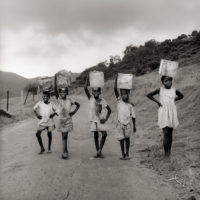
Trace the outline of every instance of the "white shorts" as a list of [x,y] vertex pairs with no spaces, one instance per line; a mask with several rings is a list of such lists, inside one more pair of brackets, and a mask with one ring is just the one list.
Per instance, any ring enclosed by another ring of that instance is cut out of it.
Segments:
[[103,124],[96,122],[91,121],[90,124],[90,131],[94,132],[95,131],[107,131],[107,125],[105,124]]
[[119,141],[120,140],[127,138],[130,138],[132,131],[132,127],[131,123],[129,123],[126,125],[124,125],[119,122],[118,122],[117,126],[117,130],[116,137]]

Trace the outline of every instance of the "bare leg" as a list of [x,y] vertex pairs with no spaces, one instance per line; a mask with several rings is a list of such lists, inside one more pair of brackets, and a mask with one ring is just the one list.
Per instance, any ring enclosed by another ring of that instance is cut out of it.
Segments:
[[94,133],[94,140],[97,153],[99,150],[99,134],[96,130]]
[[50,131],[49,130],[47,134],[48,138],[48,151],[51,151],[51,147],[52,139],[52,132]]
[[68,134],[67,132],[63,133],[62,134],[62,139],[63,147],[63,151],[62,158],[67,158],[68,156],[68,150],[67,146]]
[[172,139],[173,128],[166,127],[164,128],[163,129],[163,135],[164,133],[163,140],[163,145],[165,153],[165,156],[168,157],[169,157],[171,153]]
[[125,138],[126,148],[126,155],[125,155],[127,160],[129,160],[129,158],[130,160],[129,155],[130,141],[130,138]]
[[121,139],[123,140],[120,140],[121,151],[122,155],[121,159],[124,160],[125,158],[125,154],[124,145],[125,139]]
[[38,130],[36,133],[36,136],[38,140],[38,142],[40,146],[41,150],[39,154],[41,154],[45,151],[42,140],[41,135],[41,131]]
[[98,153],[99,157],[103,158],[102,151],[104,145],[107,137],[107,132],[106,131],[102,131],[102,137],[100,143],[100,150],[99,148]]

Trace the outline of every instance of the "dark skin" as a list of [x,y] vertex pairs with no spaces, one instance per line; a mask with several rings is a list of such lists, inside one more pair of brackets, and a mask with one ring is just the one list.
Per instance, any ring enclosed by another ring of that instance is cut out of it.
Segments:
[[[126,138],[121,140],[120,141],[120,145],[122,154],[122,158],[120,159],[125,160],[129,160],[129,154],[130,142],[130,138]],[[130,90],[124,89],[120,89],[120,93],[122,101],[126,102],[124,103],[129,103],[129,98]],[[119,97],[119,93],[117,87],[117,78],[119,77],[116,77],[115,80],[114,89],[115,95],[118,100]],[[132,118],[133,128],[133,132],[136,132],[136,119],[134,118]],[[132,105],[134,105],[133,103]]]
[[[68,149],[67,145],[68,139],[68,132],[64,132],[66,133],[62,133],[63,148],[63,152],[62,157],[63,159],[67,159],[68,157]],[[66,100],[68,93],[68,89],[66,88],[65,90],[61,90],[59,91],[59,95],[62,100]],[[69,113],[70,117],[71,117],[77,112],[80,107],[80,104],[77,102],[73,103],[75,104],[76,108],[72,111]]]
[[[36,136],[38,140],[39,146],[40,144],[41,151],[38,153],[41,154],[45,152],[45,151],[42,140],[41,135],[42,131],[39,130],[36,132]],[[52,132],[47,128],[48,144],[48,151],[52,150],[51,149],[52,136]],[[43,97],[43,101],[45,104],[49,104],[50,94],[47,93],[46,95],[44,92]],[[41,120],[42,118],[42,116],[38,114],[38,113],[35,109],[34,112],[37,117],[37,118]],[[58,114],[54,112],[54,114],[53,112],[50,116],[50,118],[52,118],[56,115]]]
[[[165,127],[164,129],[163,127],[163,145],[165,153],[165,156],[168,157],[171,155],[171,149],[173,137],[172,138],[173,132],[173,128],[169,127]],[[147,95],[148,98],[156,103],[160,107],[162,107],[162,105],[160,101],[154,98],[154,96],[159,94],[160,93],[160,89],[156,89],[148,94]],[[162,78],[162,82],[164,86],[165,89],[171,89],[172,85],[172,78],[167,76]],[[178,101],[184,98],[184,95],[178,90],[176,90],[176,94],[175,101]]]
[[[160,89],[157,89],[153,91],[148,94],[147,95],[148,98],[158,104],[159,108],[160,107],[163,105],[158,100],[154,98],[155,95],[159,95],[160,91]],[[167,77],[167,79],[166,77],[163,81],[163,84],[166,89],[170,89],[172,85],[172,81],[171,79]],[[180,100],[184,98],[184,95],[178,90],[176,90],[176,96],[175,101],[176,101]]]
[[[106,140],[107,134],[107,132],[105,131],[101,131],[102,135],[100,142],[99,141],[99,133],[98,131],[94,131],[94,138],[95,146],[97,151],[97,155],[95,157],[99,158],[97,157],[103,158],[102,151],[104,145]],[[89,77],[87,76],[86,82],[84,88],[87,98],[88,96],[89,101],[92,96],[93,94],[94,97],[96,102],[99,103],[101,102],[101,100],[100,96],[101,92],[100,88],[96,89],[94,89],[92,90],[92,95],[91,95],[88,89],[89,83]],[[111,110],[109,106],[107,105],[106,107],[107,111],[108,111],[106,116],[105,119],[101,119],[100,122],[101,124],[105,124],[109,117],[112,111]]]

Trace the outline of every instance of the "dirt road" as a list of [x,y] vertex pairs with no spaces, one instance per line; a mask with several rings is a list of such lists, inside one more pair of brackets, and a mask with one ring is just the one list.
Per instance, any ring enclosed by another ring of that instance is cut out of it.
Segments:
[[[51,154],[46,153],[42,155],[37,155],[39,148],[35,136],[36,120],[27,120],[3,129],[0,135],[1,176],[0,183],[0,199],[3,200],[79,200],[120,200],[124,199],[131,200],[175,200],[176,196],[171,187],[163,180],[153,172],[141,166],[136,156],[129,161],[123,161],[119,160],[120,152],[120,147],[112,132],[112,127],[107,139],[104,150],[105,159],[93,159],[95,149],[92,135],[88,129],[88,114],[87,110],[88,106],[87,100],[79,97],[78,101],[81,102],[81,107],[74,119],[74,125],[75,129],[74,133],[70,135],[69,142],[70,160],[61,160],[61,135],[55,131],[53,135],[52,152]],[[47,141],[46,133],[42,134],[46,147]]]

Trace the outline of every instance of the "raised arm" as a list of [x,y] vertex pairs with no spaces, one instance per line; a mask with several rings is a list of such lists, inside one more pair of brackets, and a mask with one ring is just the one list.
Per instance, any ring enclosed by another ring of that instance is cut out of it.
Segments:
[[105,119],[101,119],[100,122],[103,124],[107,121],[111,113],[112,112],[110,107],[107,105],[106,107],[107,111],[108,111]]
[[55,73],[54,80],[54,90],[56,98],[57,100],[59,96],[58,92],[57,83],[57,77]]
[[132,117],[133,127],[133,131],[136,132],[136,118],[134,117]]
[[158,94],[159,94],[160,90],[161,89],[157,89],[153,91],[146,95],[148,98],[158,104],[159,107],[163,105],[160,103],[161,102],[154,98],[154,96]]
[[117,81],[118,75],[115,79],[114,90],[116,98],[120,97],[119,96],[119,93],[117,87]]
[[91,95],[88,89],[89,83],[89,76],[87,76],[86,81],[84,88],[86,94],[89,100],[91,97]]
[[176,90],[176,95],[177,95],[175,99],[175,101],[176,101],[180,100],[184,98],[184,95],[178,90]]
[[75,110],[71,112],[70,111],[70,116],[72,116],[77,112],[80,107],[80,104],[78,102],[74,102],[74,103],[76,106]]

